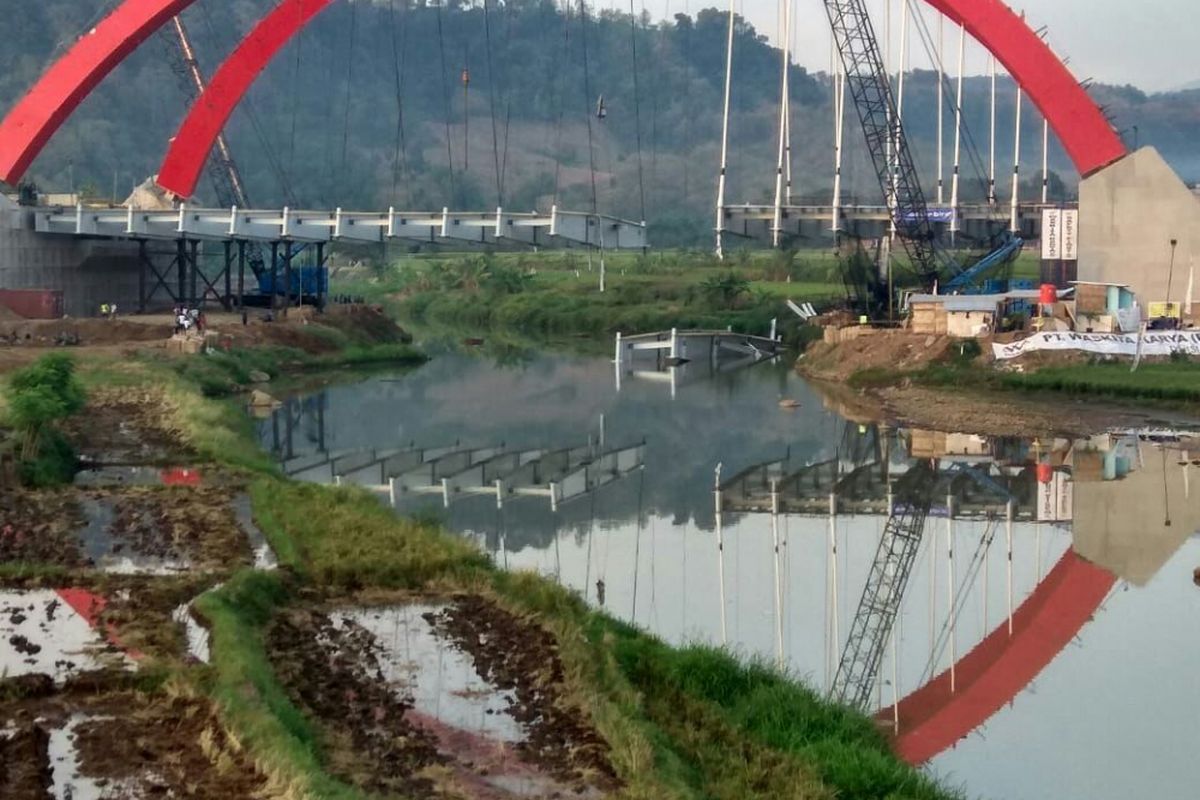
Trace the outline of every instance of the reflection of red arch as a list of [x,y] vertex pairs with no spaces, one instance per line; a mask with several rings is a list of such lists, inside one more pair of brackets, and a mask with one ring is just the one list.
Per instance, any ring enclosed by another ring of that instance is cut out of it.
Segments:
[[329,4],[332,0],[281,0],[274,10],[261,20],[216,72],[207,88],[192,107],[171,144],[159,172],[158,181],[160,186],[182,197],[192,197],[206,160],[228,119],[257,77],[279,50]]
[[[981,725],[1027,686],[1049,664],[1091,618],[1114,584],[1115,577],[1069,550],[1014,614],[1011,635],[1006,620],[955,665],[955,692],[950,691],[950,672],[944,672],[898,703],[900,729],[894,745],[899,757],[913,764],[924,763],[950,747]],[[894,718],[893,707],[879,712],[878,719],[890,723]]]
[[[1122,157],[1127,150],[1093,101],[1054,54],[1023,20],[999,0],[925,0],[956,23],[960,23],[1005,66],[1045,115],[1081,175],[1088,175]],[[178,195],[188,197],[194,193],[202,168],[225,122],[263,68],[283,44],[305,26],[331,0],[283,0],[277,8],[261,22],[220,69],[209,88],[192,109],[173,142],[158,176],[160,185]]]
[[55,63],[0,123],[0,177],[11,184],[19,181],[31,163],[66,119],[113,68],[127,57],[152,33],[191,4],[194,0],[126,0],[123,4],[75,43],[66,54]]

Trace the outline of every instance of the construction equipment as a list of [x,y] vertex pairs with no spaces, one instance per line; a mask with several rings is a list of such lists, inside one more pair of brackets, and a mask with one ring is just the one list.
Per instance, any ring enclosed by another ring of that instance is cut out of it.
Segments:
[[824,0],[837,48],[843,63],[846,84],[856,108],[880,187],[887,201],[894,233],[901,241],[918,276],[927,287],[964,276],[963,285],[969,284],[991,269],[1011,259],[1020,248],[1020,239],[1010,234],[1002,235],[992,242],[991,251],[965,270],[939,242],[938,232],[931,217],[891,86],[891,80],[864,0]]

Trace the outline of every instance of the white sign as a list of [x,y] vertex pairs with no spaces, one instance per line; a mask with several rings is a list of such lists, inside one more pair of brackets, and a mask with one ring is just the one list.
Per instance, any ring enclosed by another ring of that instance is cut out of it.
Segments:
[[1062,256],[1062,249],[1061,228],[1063,211],[1059,209],[1044,208],[1042,212],[1042,226],[1041,230],[1042,260],[1059,260]]
[[[1070,350],[1111,355],[1136,356],[1139,346],[1139,334],[1107,334],[1101,333],[1048,332],[1035,334],[1025,339],[1008,344],[992,344],[995,359],[1002,360],[1016,358],[1026,353],[1047,350]],[[1177,352],[1192,355],[1200,355],[1200,332],[1172,332],[1148,332],[1141,335],[1141,355],[1146,356],[1168,356]]]
[[1061,471],[1055,471],[1050,482],[1038,484],[1038,493],[1037,516],[1038,521],[1053,522],[1064,522],[1073,520],[1073,481]]
[[1062,226],[1061,230],[1062,246],[1062,252],[1061,259],[1067,261],[1078,261],[1078,210],[1069,209],[1062,212]]

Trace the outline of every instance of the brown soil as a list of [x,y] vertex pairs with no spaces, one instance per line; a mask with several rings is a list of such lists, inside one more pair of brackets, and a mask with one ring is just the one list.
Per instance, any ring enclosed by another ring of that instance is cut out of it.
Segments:
[[0,732],[0,796],[8,800],[53,800],[49,789],[52,777],[48,749],[49,735],[43,727],[32,722],[27,722],[7,738]]
[[516,746],[521,757],[559,779],[574,785],[578,793],[592,787],[608,792],[620,786],[609,759],[609,748],[580,709],[567,702],[557,643],[550,633],[534,623],[521,619],[479,596],[469,595],[458,598],[443,612],[430,618],[430,622],[471,656],[480,675],[498,688],[512,690],[518,700],[510,711],[528,733],[528,739]]
[[325,614],[316,611],[292,610],[278,617],[268,633],[268,644],[276,674],[295,703],[311,718],[318,720],[326,732],[327,769],[335,776],[365,791],[400,795],[420,800],[442,796],[429,772],[445,761],[438,753],[433,737],[410,722],[405,714],[413,706],[397,698],[377,670],[372,674],[370,654],[376,646],[370,632],[348,623],[336,629]]
[[118,797],[186,797],[198,800],[225,800],[258,796],[266,783],[240,748],[226,736],[212,708],[202,700],[185,698],[155,699],[129,692],[77,692],[44,699],[28,699],[0,704],[0,728],[14,727],[18,736],[7,740],[0,738],[0,797],[16,800],[43,800],[51,797],[48,790],[53,767],[47,749],[48,731],[65,723],[74,714],[90,715],[74,731],[80,774],[104,785]]
[[1119,427],[1139,427],[1149,423],[1153,417],[1146,414],[1100,406],[1086,400],[1057,397],[1052,400],[1005,396],[991,397],[908,386],[887,388],[873,392],[880,405],[882,418],[911,427],[941,431],[1012,437],[1051,436],[1084,437]]
[[91,391],[85,410],[67,421],[63,427],[83,459],[94,463],[125,464],[177,464],[190,462],[191,457],[180,431],[166,425],[165,398],[155,390],[122,388]]
[[869,369],[914,370],[945,357],[955,340],[947,336],[918,335],[905,331],[886,331],[833,345],[822,342],[814,343],[797,362],[797,369],[803,374],[814,379],[833,382],[844,382],[857,372]]
[[116,492],[99,491],[90,493],[93,497],[113,504],[114,517],[110,532],[116,543],[117,552],[175,561],[185,561],[198,569],[225,569],[249,564],[251,560],[247,536],[240,526],[230,503],[230,489],[220,486],[194,487],[132,487]]
[[52,491],[32,492],[21,490],[0,491],[0,563],[50,563],[68,567],[84,566],[85,561],[77,534],[84,521],[79,505],[70,491]]

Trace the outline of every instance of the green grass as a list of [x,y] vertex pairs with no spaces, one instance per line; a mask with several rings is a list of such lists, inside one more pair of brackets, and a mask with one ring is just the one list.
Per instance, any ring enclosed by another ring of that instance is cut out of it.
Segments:
[[998,383],[1005,388],[1035,391],[1050,391],[1099,397],[1193,403],[1200,402],[1200,363],[1163,363],[1143,364],[1135,371],[1131,371],[1129,362],[1045,367],[1029,373],[1000,373]]

